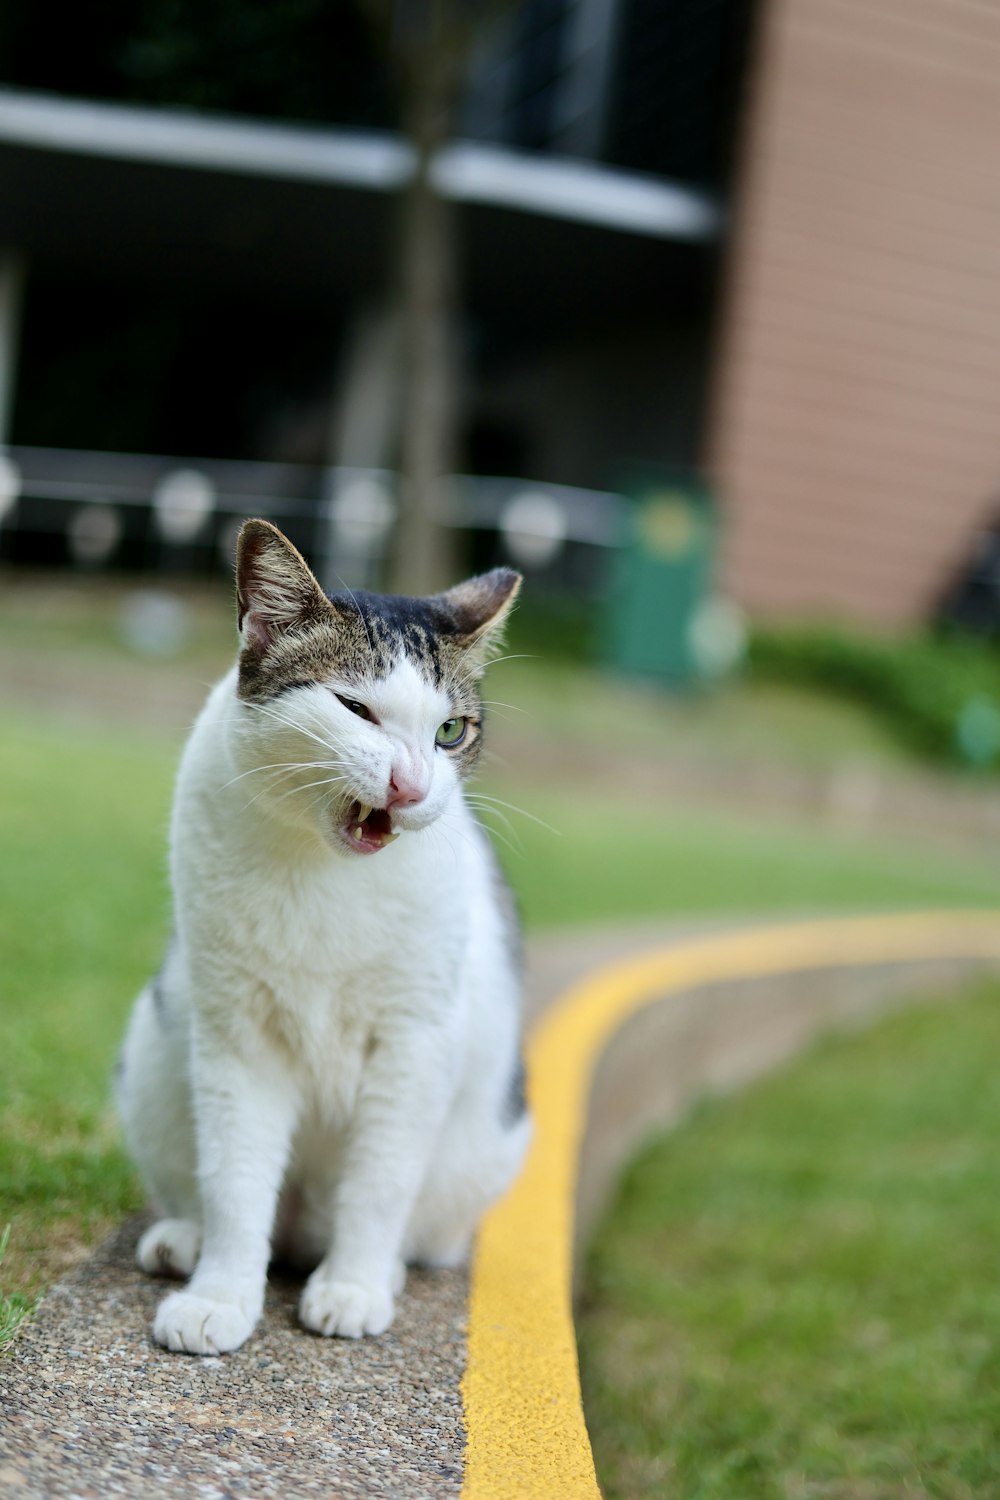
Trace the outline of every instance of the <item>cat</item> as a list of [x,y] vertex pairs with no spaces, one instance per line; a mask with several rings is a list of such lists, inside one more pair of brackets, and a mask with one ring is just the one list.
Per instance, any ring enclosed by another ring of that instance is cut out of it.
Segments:
[[239,661],[210,694],[181,757],[171,829],[171,873],[176,923],[161,972],[138,997],[123,1045],[117,1084],[119,1117],[159,1219],[140,1237],[136,1256],[143,1270],[191,1280],[159,1303],[152,1336],[167,1349],[211,1356],[240,1348],[259,1320],[271,1258],[310,1269],[298,1308],[304,1327],[324,1335],[377,1335],[389,1327],[409,1263],[452,1266],[465,1259],[478,1217],[514,1180],[531,1135],[520,1050],[520,984],[516,914],[489,842],[462,793],[481,749],[483,717],[479,683],[522,580],[502,567],[429,598],[324,593],[300,553],[270,522],[249,520],[236,544]]

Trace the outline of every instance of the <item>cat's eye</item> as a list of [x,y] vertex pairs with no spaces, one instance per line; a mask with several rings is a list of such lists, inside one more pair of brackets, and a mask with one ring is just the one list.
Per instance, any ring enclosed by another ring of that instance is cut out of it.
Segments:
[[435,742],[438,746],[446,748],[454,748],[461,744],[466,737],[468,722],[464,717],[450,718],[440,725],[436,733]]
[[336,693],[337,700],[351,712],[361,718],[367,720],[372,718],[370,710],[364,704],[359,701],[351,699]]

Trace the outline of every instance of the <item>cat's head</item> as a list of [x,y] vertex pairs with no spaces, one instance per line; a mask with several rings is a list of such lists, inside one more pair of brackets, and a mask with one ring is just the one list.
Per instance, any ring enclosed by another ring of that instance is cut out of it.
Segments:
[[471,770],[480,752],[483,711],[478,685],[521,584],[518,573],[500,568],[426,599],[385,596],[362,591],[326,595],[296,548],[269,522],[251,519],[242,527],[237,546],[237,613],[242,646],[239,662],[236,742],[242,784],[252,788],[250,796],[284,818],[313,826],[332,847],[359,854],[376,853],[400,833],[425,828],[444,812],[458,784]]

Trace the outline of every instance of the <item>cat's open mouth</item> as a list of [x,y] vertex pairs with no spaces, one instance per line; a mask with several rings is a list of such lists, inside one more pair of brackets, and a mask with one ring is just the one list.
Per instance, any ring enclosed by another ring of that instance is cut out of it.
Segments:
[[390,814],[386,809],[372,808],[355,800],[348,810],[347,818],[342,828],[346,841],[354,852],[369,854],[376,852],[400,836],[392,830]]

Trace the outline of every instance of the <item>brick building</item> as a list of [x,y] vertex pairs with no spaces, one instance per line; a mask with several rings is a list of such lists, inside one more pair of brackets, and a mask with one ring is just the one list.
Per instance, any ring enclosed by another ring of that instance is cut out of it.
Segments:
[[[1000,505],[1000,8],[975,0],[524,0],[476,54],[453,141],[438,163],[441,190],[452,198],[463,244],[462,465],[469,474],[611,492],[638,466],[709,472],[722,503],[720,588],[756,616],[833,616],[898,628],[926,619]],[[344,55],[342,82],[362,78],[353,94],[320,85],[305,129],[256,96],[251,117],[238,90],[221,113],[187,107],[181,79],[158,87],[107,70],[136,49],[98,52],[64,77],[42,27],[34,51],[0,53],[0,441],[28,452],[39,492],[66,484],[50,453],[88,449],[304,466],[392,467],[392,453],[368,392],[386,389],[384,249],[408,159],[388,113],[369,117],[376,63]],[[302,479],[304,503],[316,505],[322,482]],[[348,15],[331,0],[316,15]]]
[[744,121],[739,184],[707,450],[727,508],[722,576],[725,589],[754,614],[848,616],[891,627],[926,619],[950,576],[968,559],[976,532],[1000,512],[1000,11],[970,0],[769,0],[759,18]]

